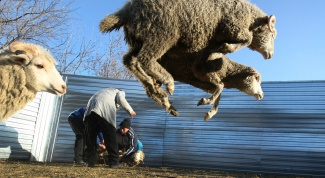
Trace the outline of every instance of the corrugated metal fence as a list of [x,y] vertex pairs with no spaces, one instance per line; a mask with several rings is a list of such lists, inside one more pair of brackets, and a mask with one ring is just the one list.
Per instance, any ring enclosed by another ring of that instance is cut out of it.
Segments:
[[56,130],[59,112],[60,110],[60,98],[48,93],[41,92],[37,94],[33,102],[29,103],[24,109],[18,112],[10,118],[5,122],[0,123],[0,158],[20,160],[43,161],[49,161],[50,159],[49,150],[53,150],[51,146],[55,138],[55,134],[54,130]]
[[[55,137],[55,142],[50,142],[48,156],[51,162],[73,162],[73,154],[74,135],[68,123],[67,118],[70,112],[86,105],[89,98],[98,90],[108,87],[113,87],[125,90],[127,99],[138,115],[133,118],[132,124],[144,146],[144,150],[146,154],[145,165],[150,166],[165,166],[206,169],[243,171],[261,173],[268,173],[325,176],[325,81],[273,82],[262,83],[265,96],[260,102],[234,89],[225,89],[222,94],[219,111],[217,115],[207,122],[203,120],[204,113],[208,111],[211,106],[195,106],[202,97],[208,97],[207,93],[185,84],[177,83],[175,93],[170,99],[181,114],[177,117],[170,115],[163,110],[161,106],[155,103],[145,95],[144,90],[138,81],[118,80],[112,80],[103,78],[67,75],[68,93],[64,96],[58,123],[57,130],[51,131]],[[118,122],[128,115],[122,110],[118,112]]]

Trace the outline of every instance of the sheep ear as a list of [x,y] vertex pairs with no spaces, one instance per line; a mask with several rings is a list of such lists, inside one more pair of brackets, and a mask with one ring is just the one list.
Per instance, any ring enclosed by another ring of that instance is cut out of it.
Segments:
[[259,74],[255,71],[251,71],[249,74],[249,76],[255,76]]
[[276,19],[275,15],[270,15],[272,16],[268,17],[268,27],[271,32],[274,32],[275,31],[275,27]]
[[25,65],[29,63],[30,61],[30,57],[26,54],[36,55],[33,53],[36,53],[36,49],[34,49],[35,47],[26,43],[18,41],[14,41],[9,45],[9,49],[12,53],[11,59],[12,61],[21,65]]
[[12,61],[21,65],[27,65],[30,61],[30,60],[25,51],[20,50],[16,50],[18,51],[15,51],[13,55],[11,57],[11,61]]

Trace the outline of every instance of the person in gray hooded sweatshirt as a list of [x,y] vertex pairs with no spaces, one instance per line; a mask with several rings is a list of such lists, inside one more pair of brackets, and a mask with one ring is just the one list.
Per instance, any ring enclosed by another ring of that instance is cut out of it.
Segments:
[[116,138],[116,113],[120,105],[131,116],[135,116],[136,114],[125,98],[125,92],[118,89],[112,88],[106,88],[99,91],[92,96],[89,101],[86,109],[84,121],[85,127],[86,146],[85,151],[86,161],[89,167],[94,167],[97,161],[96,145],[97,134],[100,130],[103,134],[105,142],[104,141],[108,154],[107,163],[110,168],[114,168],[119,167],[118,160],[118,146]]

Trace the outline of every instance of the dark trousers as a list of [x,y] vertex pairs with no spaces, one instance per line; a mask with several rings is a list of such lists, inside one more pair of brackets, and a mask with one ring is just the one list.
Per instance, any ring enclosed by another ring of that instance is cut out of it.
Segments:
[[82,122],[78,119],[71,117],[69,117],[68,120],[70,125],[72,129],[75,134],[76,140],[75,138],[74,151],[74,155],[75,153],[74,160],[75,162],[79,162],[83,160],[84,150],[84,127],[83,122]]
[[108,164],[110,165],[114,165],[118,164],[118,149],[116,137],[116,129],[113,125],[109,124],[106,120],[98,115],[94,112],[91,112],[91,114],[85,117],[85,127],[86,145],[85,154],[87,162],[91,165],[92,164],[94,165],[97,161],[97,148],[96,141],[98,132],[100,131],[103,133],[104,141],[108,155]]

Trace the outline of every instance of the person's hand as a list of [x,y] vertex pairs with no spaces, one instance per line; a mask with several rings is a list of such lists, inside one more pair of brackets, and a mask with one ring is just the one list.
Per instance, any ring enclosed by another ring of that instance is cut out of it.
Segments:
[[136,115],[136,112],[135,111],[131,111],[130,114],[131,118],[132,117]]
[[99,148],[104,150],[105,149],[106,149],[105,145],[100,143],[98,146]]

